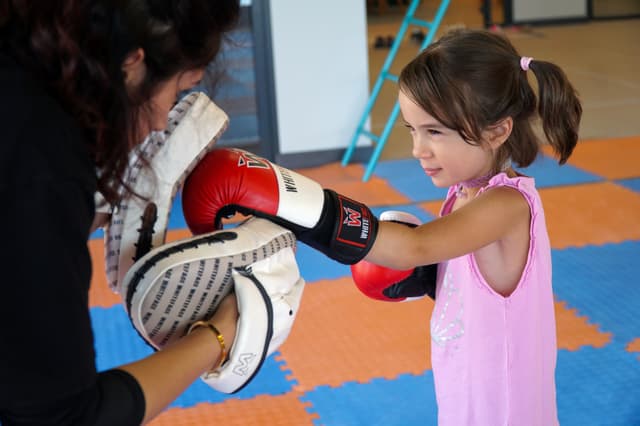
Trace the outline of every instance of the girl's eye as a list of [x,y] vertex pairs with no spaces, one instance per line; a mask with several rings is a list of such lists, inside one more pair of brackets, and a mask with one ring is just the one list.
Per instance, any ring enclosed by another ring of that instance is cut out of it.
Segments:
[[441,133],[440,131],[433,129],[429,129],[428,132],[432,135],[440,135]]
[[406,123],[403,124],[405,128],[406,128],[410,131],[413,131],[414,130],[412,126]]

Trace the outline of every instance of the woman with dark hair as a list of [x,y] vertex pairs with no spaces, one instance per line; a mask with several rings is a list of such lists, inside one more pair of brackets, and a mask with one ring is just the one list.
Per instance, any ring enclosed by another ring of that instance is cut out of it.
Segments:
[[[239,13],[239,0],[50,0],[43,2],[24,0],[0,0],[0,90],[3,100],[0,110],[4,123],[0,147],[0,192],[3,202],[0,217],[5,227],[2,261],[3,276],[0,303],[0,424],[5,425],[131,425],[145,423],[158,414],[200,375],[223,358],[223,347],[207,327],[200,327],[172,345],[144,359],[104,372],[97,373],[88,302],[91,262],[87,244],[95,214],[94,193],[98,190],[111,205],[133,194],[123,181],[131,149],[151,131],[165,129],[168,113],[180,92],[190,89],[201,80],[206,65],[216,57],[226,30],[233,28]],[[230,346],[234,341],[238,312],[233,294],[225,299],[210,321]]]

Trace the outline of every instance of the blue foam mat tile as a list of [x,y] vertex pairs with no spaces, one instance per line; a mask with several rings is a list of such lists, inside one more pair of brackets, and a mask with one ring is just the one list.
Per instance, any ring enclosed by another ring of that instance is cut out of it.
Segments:
[[602,348],[584,347],[577,351],[559,350],[556,377],[557,396],[559,421],[562,426],[603,425],[616,426],[625,426],[640,425],[640,364],[636,354],[625,351],[623,345],[611,344]]
[[98,370],[103,370],[134,361],[147,356],[154,351],[137,333],[133,327],[123,307],[119,305],[108,308],[97,307],[91,308],[90,312],[94,334],[94,344],[96,351],[96,363]]
[[169,217],[167,229],[172,230],[187,229],[186,222],[184,218],[182,207],[181,193],[179,192],[174,198]]
[[536,187],[539,188],[596,182],[606,180],[599,176],[582,170],[569,164],[559,165],[556,160],[545,155],[539,155],[535,161],[529,166],[525,168],[519,168],[518,170],[525,175],[533,177],[536,183]]
[[433,185],[430,179],[421,168],[419,162],[414,159],[403,159],[401,160],[389,160],[379,162],[374,172],[375,176],[385,179],[389,184],[393,188],[414,202],[420,202],[444,199],[447,193],[447,188],[438,188]]
[[[110,308],[92,308],[90,311],[94,333],[97,369],[101,371],[141,359],[153,353],[153,349],[139,336],[131,324],[124,309],[120,306],[115,306]],[[291,372],[282,368],[283,362],[275,359],[280,354],[276,352],[268,357],[256,376],[244,389],[233,395],[224,394],[214,390],[198,379],[172,403],[172,407],[190,407],[202,402],[222,402],[229,398],[246,399],[265,394],[274,395],[281,395],[291,391],[297,381],[287,379]]]
[[617,180],[616,183],[621,185],[627,188],[640,193],[640,178],[634,178],[630,179],[627,179]]
[[384,379],[374,379],[367,383],[347,382],[336,388],[325,386],[320,386],[304,394],[300,399],[311,404],[306,410],[319,416],[314,421],[314,425],[335,426],[382,426],[437,425],[437,413],[432,372],[428,370],[423,375],[401,375],[392,380]]
[[347,276],[351,276],[350,267],[339,263],[331,259],[320,252],[310,247],[304,243],[298,241],[296,254],[296,258],[300,271],[301,275],[308,284],[319,280],[328,280],[341,278]]
[[569,307],[577,309],[579,315],[587,316],[590,323],[597,324],[601,332],[612,332],[614,341],[628,342],[640,336],[640,316],[638,315],[640,299],[640,241],[629,241],[620,243],[559,250],[552,250],[554,293],[559,300],[566,301]]

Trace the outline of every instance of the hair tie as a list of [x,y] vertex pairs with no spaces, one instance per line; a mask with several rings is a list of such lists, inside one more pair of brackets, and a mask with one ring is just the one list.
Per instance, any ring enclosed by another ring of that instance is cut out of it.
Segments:
[[520,60],[520,66],[523,71],[527,71],[529,70],[529,66],[530,62],[534,59],[531,57],[522,56]]

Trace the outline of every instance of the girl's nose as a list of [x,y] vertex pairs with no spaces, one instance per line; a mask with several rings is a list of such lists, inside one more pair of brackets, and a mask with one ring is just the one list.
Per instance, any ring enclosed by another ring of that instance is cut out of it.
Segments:
[[433,154],[429,147],[427,143],[424,143],[415,139],[414,139],[413,143],[412,152],[412,156],[417,159],[424,158],[430,158]]

